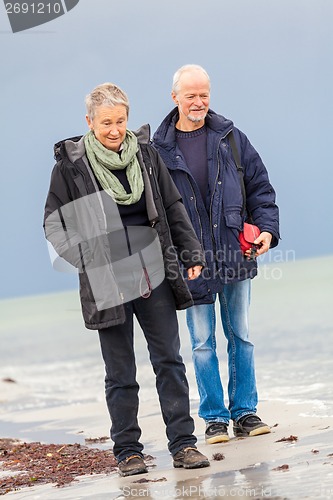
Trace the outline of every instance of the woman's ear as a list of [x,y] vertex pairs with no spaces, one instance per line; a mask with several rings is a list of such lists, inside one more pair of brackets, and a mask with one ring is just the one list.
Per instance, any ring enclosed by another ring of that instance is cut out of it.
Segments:
[[93,125],[92,120],[88,117],[90,116],[86,115],[86,119],[88,126],[90,129],[91,130],[93,130]]

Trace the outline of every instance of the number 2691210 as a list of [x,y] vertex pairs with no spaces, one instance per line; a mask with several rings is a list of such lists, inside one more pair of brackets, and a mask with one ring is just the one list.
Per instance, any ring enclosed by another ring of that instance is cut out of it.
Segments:
[[62,12],[62,5],[59,3],[50,4],[52,3],[35,2],[25,3],[11,3],[9,2],[5,4],[7,14],[58,14]]

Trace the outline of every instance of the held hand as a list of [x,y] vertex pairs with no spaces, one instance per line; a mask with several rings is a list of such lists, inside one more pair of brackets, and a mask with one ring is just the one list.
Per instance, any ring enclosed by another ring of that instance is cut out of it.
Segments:
[[200,274],[203,266],[199,265],[191,267],[188,269],[187,270],[188,278],[189,280],[193,280],[197,278]]
[[[262,232],[259,236],[254,242],[254,244],[258,245],[258,247],[256,251],[255,257],[257,257],[265,253],[269,250],[272,238],[272,235],[268,232]],[[249,258],[251,257],[251,250],[245,251],[245,255]]]

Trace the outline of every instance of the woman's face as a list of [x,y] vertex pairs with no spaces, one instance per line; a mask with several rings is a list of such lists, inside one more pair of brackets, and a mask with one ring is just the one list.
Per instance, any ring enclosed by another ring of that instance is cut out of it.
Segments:
[[127,122],[127,113],[125,105],[117,105],[113,107],[105,106],[100,106],[96,108],[95,116],[92,121],[87,115],[86,118],[89,128],[93,131],[96,138],[104,147],[115,152],[118,152],[121,144],[126,136]]

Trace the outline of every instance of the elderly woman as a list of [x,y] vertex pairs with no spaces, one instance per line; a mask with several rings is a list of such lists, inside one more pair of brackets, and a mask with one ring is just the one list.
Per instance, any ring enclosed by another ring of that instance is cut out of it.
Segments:
[[[136,380],[136,367],[133,343],[133,315],[135,315],[144,333],[156,379],[156,385],[174,467],[194,468],[209,466],[209,461],[195,447],[194,424],[189,411],[188,385],[181,356],[176,309],[183,309],[192,305],[192,299],[183,276],[185,271],[189,280],[194,279],[200,274],[204,261],[202,250],[190,223],[179,194],[165,166],[149,141],[149,127],[145,126],[135,133],[127,129],[129,102],[125,93],[111,82],[97,86],[86,98],[87,122],[90,130],[86,135],[62,141],[55,145],[56,164],[52,173],[50,187],[46,202],[44,224],[46,236],[59,256],[79,270],[81,306],[86,327],[98,331],[106,375],[105,380],[106,400],[111,420],[111,437],[114,443],[113,451],[118,463],[120,475],[138,474],[148,471],[143,458],[143,446],[140,442],[141,431],[138,424],[139,386]],[[185,269],[179,269],[179,258]]]

